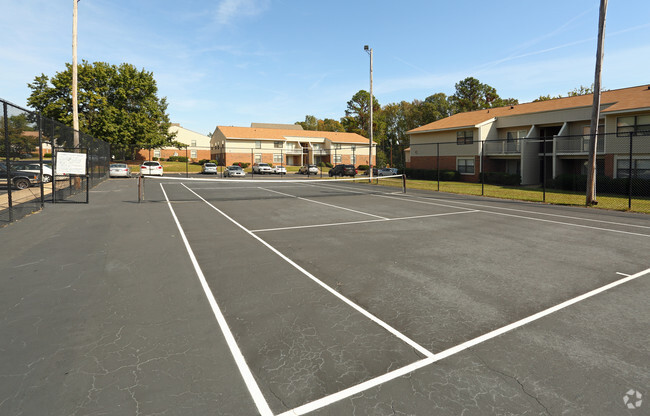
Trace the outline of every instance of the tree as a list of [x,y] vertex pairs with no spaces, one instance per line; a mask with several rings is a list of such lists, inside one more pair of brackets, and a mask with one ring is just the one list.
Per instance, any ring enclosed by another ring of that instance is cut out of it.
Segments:
[[[369,122],[370,118],[369,105],[369,93],[364,90],[359,90],[347,103],[347,107],[345,111],[345,117],[340,121],[346,132],[351,132],[359,134],[365,137],[369,137]],[[378,113],[382,108],[374,96],[373,98],[373,113]],[[376,123],[373,116],[373,132]]]
[[489,108],[500,107],[510,105],[518,104],[518,100],[512,98],[502,99],[497,93],[495,88],[483,83],[473,77],[469,77],[455,84],[456,92],[452,97],[451,101],[455,107],[453,111],[457,113]]
[[[102,62],[89,63],[84,60],[78,68],[79,108],[80,130],[92,136],[110,143],[114,154],[134,153],[141,148],[154,148],[169,145],[175,136],[168,131],[171,124],[168,116],[166,99],[157,97],[158,89],[152,73],[144,70],[139,70],[130,64],[124,63],[118,66]],[[68,126],[72,126],[71,73],[71,65],[66,63],[66,71],[56,73],[52,78],[42,74],[34,78],[34,82],[27,85],[32,91],[27,103],[47,117],[54,119]]]
[[25,153],[32,153],[38,145],[38,136],[26,134],[26,132],[35,132],[34,123],[30,121],[27,112],[7,117],[7,133],[9,140],[9,149],[6,149],[6,142],[4,138],[4,116],[0,117],[0,156],[6,157],[8,152],[9,157],[16,158]]
[[594,92],[594,84],[590,84],[592,85],[588,87],[581,85],[577,88],[575,88],[571,91],[568,92],[567,95],[569,97],[579,96],[591,94]]

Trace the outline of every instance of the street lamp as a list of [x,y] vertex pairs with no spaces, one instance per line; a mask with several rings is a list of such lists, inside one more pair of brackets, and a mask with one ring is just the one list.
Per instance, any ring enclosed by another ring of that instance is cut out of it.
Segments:
[[369,153],[369,177],[372,182],[372,156],[373,134],[373,50],[368,45],[364,45],[364,50],[369,54],[370,58],[370,95],[369,99],[370,115],[370,122]]

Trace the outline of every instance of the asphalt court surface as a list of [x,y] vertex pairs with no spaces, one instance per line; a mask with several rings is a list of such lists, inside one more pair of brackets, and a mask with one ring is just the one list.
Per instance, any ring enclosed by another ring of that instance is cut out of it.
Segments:
[[[650,236],[648,216],[412,191],[402,195],[397,188],[375,188],[372,195],[358,194],[359,189],[296,198],[301,184],[226,190],[205,182],[147,181],[146,202],[134,203],[134,180],[110,181],[97,187],[95,198],[128,214],[128,224],[141,232],[137,251],[125,246],[111,255],[131,258],[128,266],[104,266],[104,273],[146,274],[149,291],[130,279],[118,279],[111,287],[119,307],[108,296],[100,305],[107,310],[138,310],[129,316],[176,316],[139,329],[112,321],[106,344],[139,344],[139,351],[151,348],[142,331],[166,345],[165,357],[138,357],[135,364],[113,363],[125,386],[104,380],[108,372],[83,370],[90,387],[79,413],[102,412],[116,415],[120,392],[127,391],[123,410],[136,403],[138,413],[201,414],[417,414],[637,414],[648,409],[628,409],[623,397],[630,389],[646,394],[649,383],[650,306],[647,301]],[[109,348],[105,356],[88,353],[96,364],[110,361],[120,354]],[[17,399],[0,397],[0,409],[13,409]],[[98,372],[106,386],[115,386],[113,395],[101,394]],[[632,279],[582,299],[583,295],[627,278]],[[120,288],[126,281],[135,298],[128,297]],[[209,297],[213,297],[218,310],[210,310]],[[150,382],[158,375],[164,375],[159,385]],[[82,396],[84,379],[76,379]],[[146,257],[146,270],[137,262]]]

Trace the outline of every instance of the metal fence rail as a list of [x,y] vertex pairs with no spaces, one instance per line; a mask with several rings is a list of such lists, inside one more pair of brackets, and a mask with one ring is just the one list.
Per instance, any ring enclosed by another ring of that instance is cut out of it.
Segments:
[[[436,142],[411,144],[410,159],[406,173],[409,178],[434,181],[429,188],[438,191],[562,204],[584,205],[587,180],[590,135],[568,136],[555,136],[549,137],[533,137],[465,142]],[[596,186],[598,206],[611,209],[650,212],[650,131],[640,130],[603,134],[598,134],[596,157]]]
[[[75,130],[58,122],[44,117],[39,114],[0,99],[2,110],[0,120],[0,227],[43,208],[46,202],[83,202],[87,201],[88,189],[108,178],[108,167],[110,160],[110,144],[78,131],[79,145],[74,147]],[[55,174],[56,152],[64,149],[70,152],[86,152],[86,175],[72,176]]]

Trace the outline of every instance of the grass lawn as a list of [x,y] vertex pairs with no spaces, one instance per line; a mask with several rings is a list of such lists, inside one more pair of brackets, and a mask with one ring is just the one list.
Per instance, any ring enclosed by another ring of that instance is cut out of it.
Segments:
[[[440,181],[440,189],[438,189],[438,181],[415,180],[408,179],[407,184],[407,189],[418,189],[482,196],[482,187],[480,183],[451,182]],[[498,198],[538,202],[543,202],[544,196],[542,188],[511,187],[485,184],[483,196]],[[559,190],[547,189],[545,202],[551,204],[585,206],[585,194]],[[628,211],[628,200],[627,196],[602,194],[597,196],[598,203],[597,208],[624,211]],[[643,198],[637,197],[632,199],[632,212],[650,213],[650,198]]]

